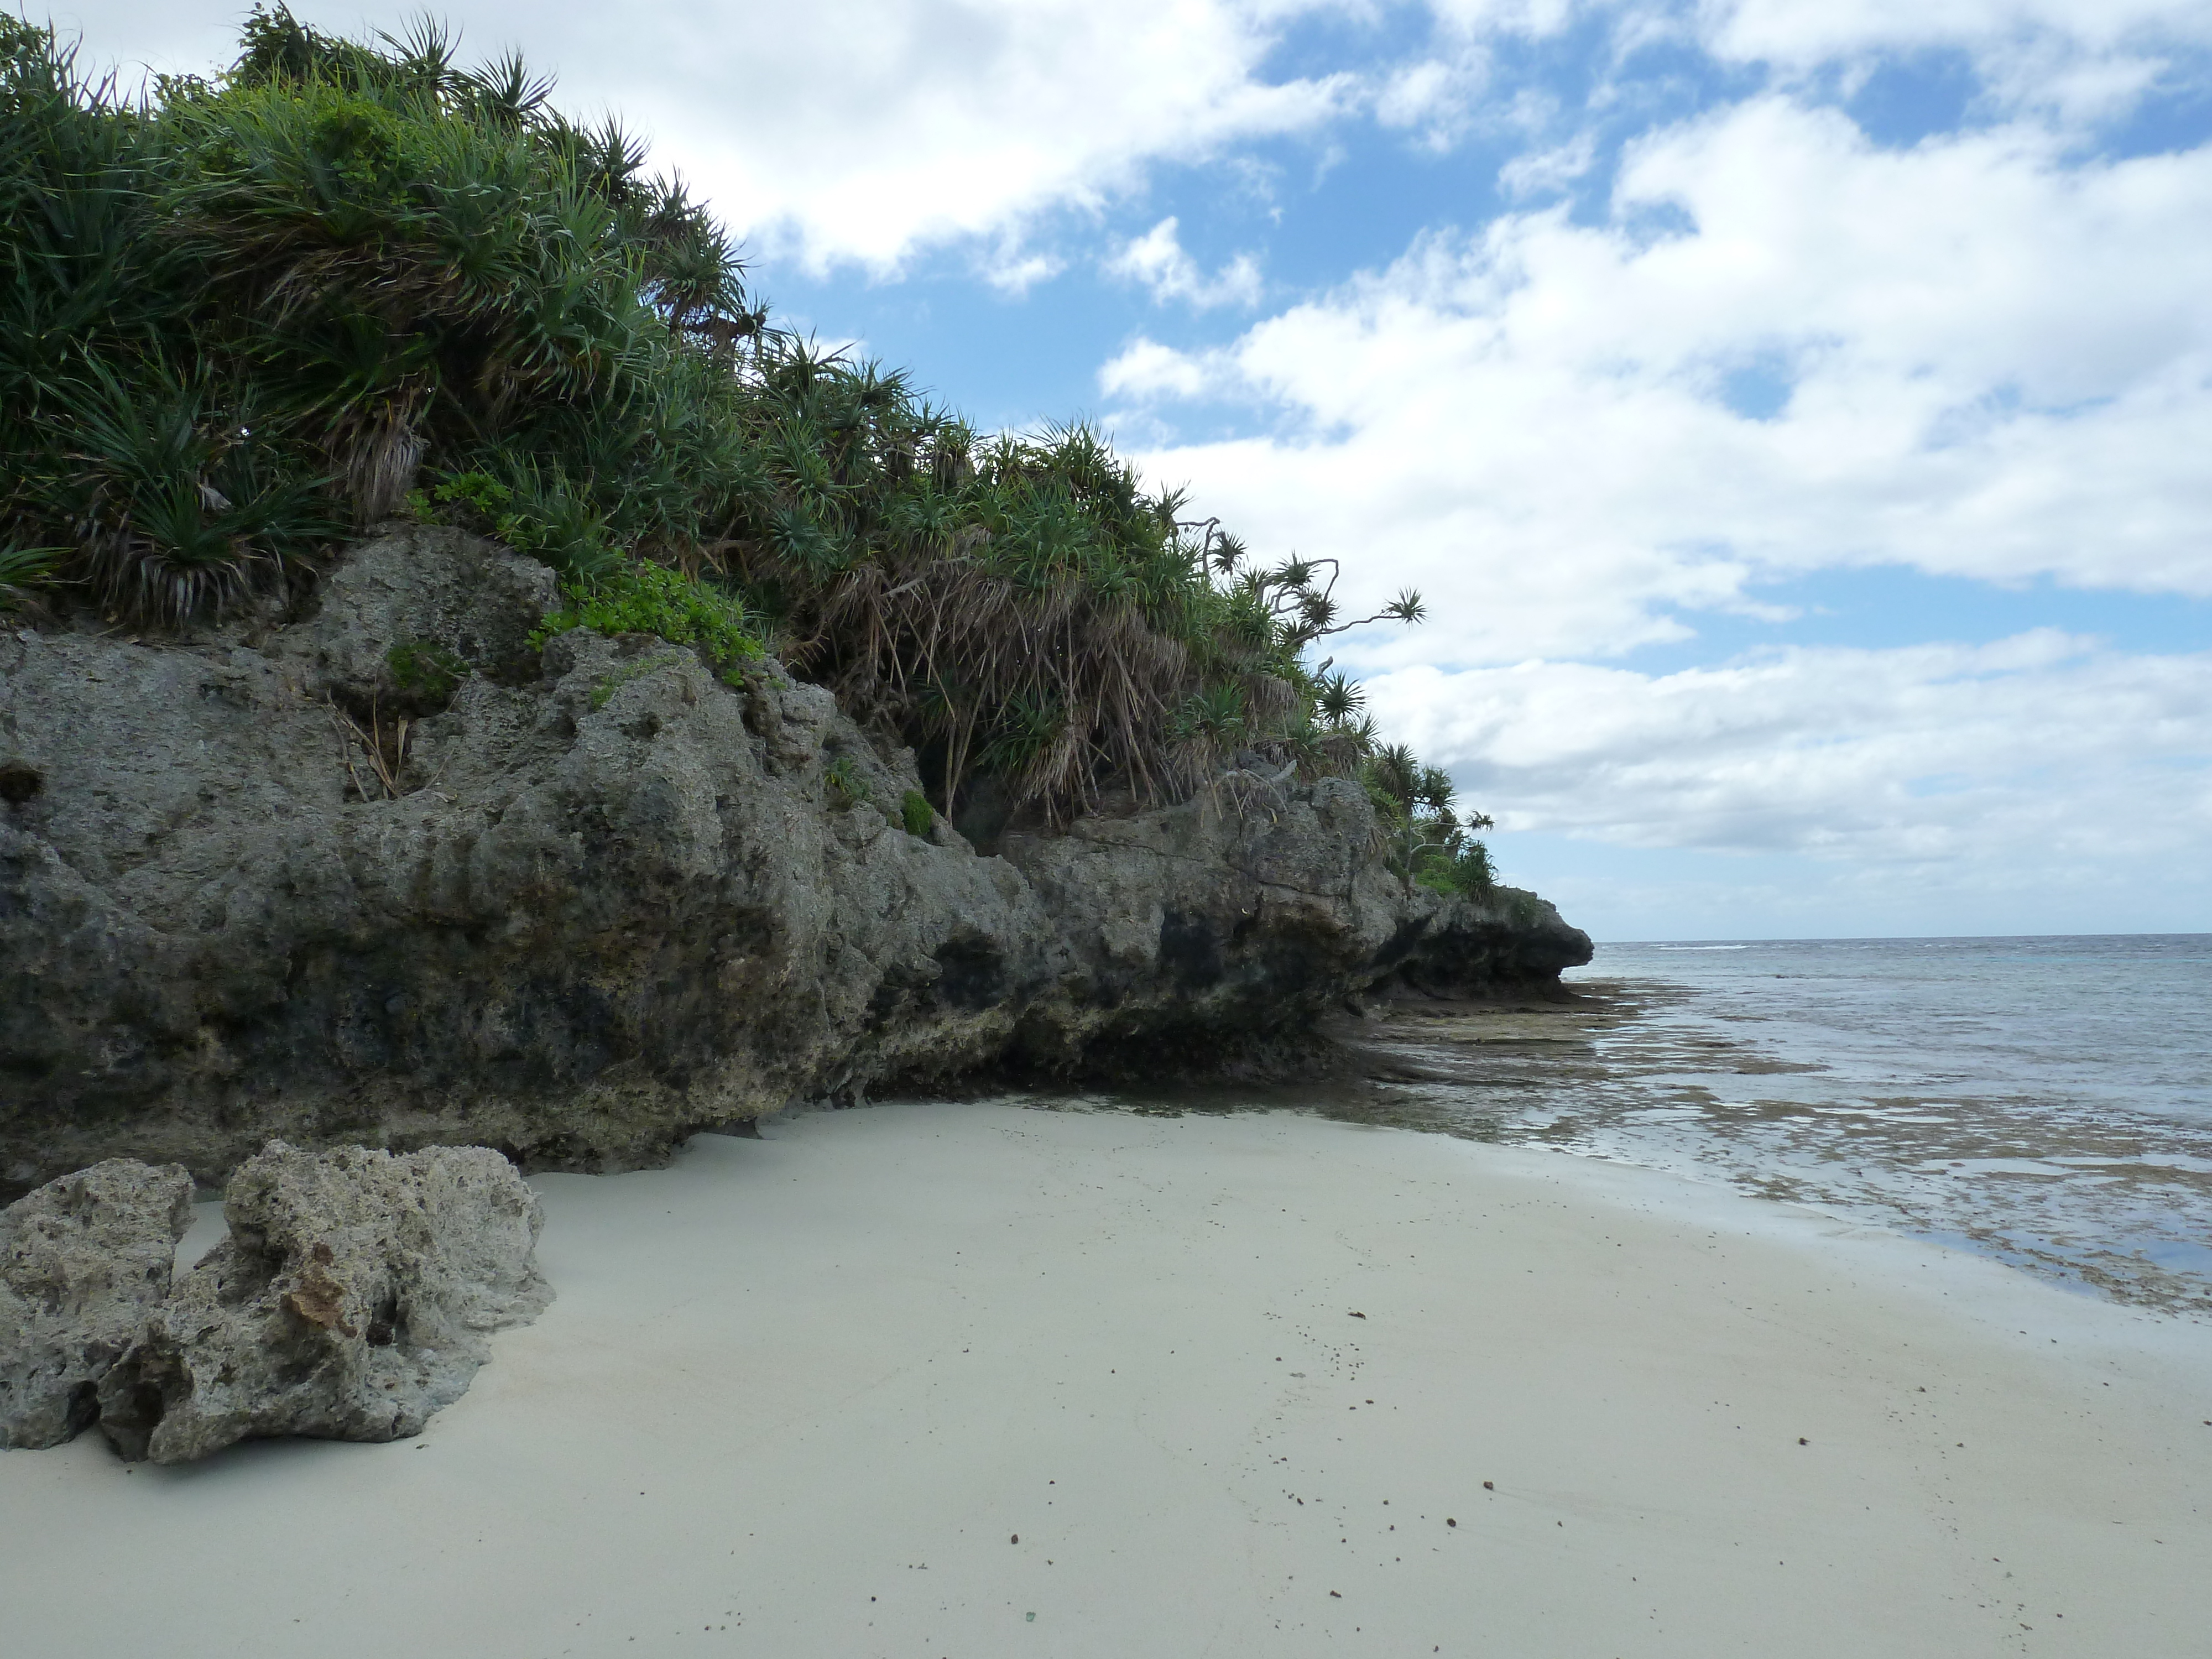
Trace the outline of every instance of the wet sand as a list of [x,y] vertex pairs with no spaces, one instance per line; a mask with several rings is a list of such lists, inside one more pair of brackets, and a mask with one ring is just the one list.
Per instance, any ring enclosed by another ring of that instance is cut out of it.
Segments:
[[537,1326],[502,1335],[470,1395],[398,1446],[260,1443],[183,1470],[125,1469],[94,1436],[54,1452],[0,1455],[0,1633],[10,1658],[156,1650],[173,1656],[690,1654],[782,1656],[1709,1655],[2203,1655],[2212,1612],[2212,1327],[2068,1294],[1990,1262],[1778,1205],[1590,1160],[1286,1115],[1164,1117],[976,1104],[893,1105],[770,1125],[763,1141],[702,1137],[672,1170],[607,1178],[548,1176],[543,1261],[560,1297]]

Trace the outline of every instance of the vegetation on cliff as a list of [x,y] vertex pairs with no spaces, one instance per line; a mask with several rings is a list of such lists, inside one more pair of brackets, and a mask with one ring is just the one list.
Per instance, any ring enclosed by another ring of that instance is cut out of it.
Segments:
[[1056,822],[1118,793],[1141,803],[1187,796],[1237,757],[1305,774],[1364,772],[1406,877],[1466,889],[1487,882],[1487,860],[1449,811],[1449,782],[1397,750],[1379,750],[1357,686],[1308,662],[1310,647],[1345,628],[1422,614],[1411,592],[1367,618],[1340,614],[1334,561],[1257,563],[1236,538],[1140,480],[1089,428],[985,435],[919,394],[902,373],[846,359],[770,325],[725,230],[617,125],[576,125],[518,57],[467,70],[434,23],[368,45],[321,34],[280,8],[252,14],[236,63],[216,79],[165,78],[138,97],[86,80],[50,33],[0,16],[0,204],[9,226],[0,295],[0,604],[97,612],[138,627],[204,622],[285,590],[355,527],[402,514],[462,522],[541,558],[562,574],[568,602],[545,625],[657,632],[696,646],[726,674],[765,646],[917,750],[940,809],[975,787]]

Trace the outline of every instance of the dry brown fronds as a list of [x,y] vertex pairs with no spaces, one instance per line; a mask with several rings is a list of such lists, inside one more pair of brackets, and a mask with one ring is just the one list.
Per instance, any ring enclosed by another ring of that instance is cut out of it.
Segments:
[[[398,799],[403,793],[401,779],[406,763],[410,720],[400,716],[388,729],[381,720],[375,701],[372,700],[366,727],[338,705],[334,696],[326,694],[325,702],[340,736],[343,760],[355,795],[361,800]],[[357,752],[381,793],[374,796],[356,763]]]
[[[842,574],[826,592],[800,659],[848,698],[903,703],[909,724],[945,745],[948,798],[978,759],[981,736],[999,730],[994,767],[1018,799],[1036,803],[1054,824],[1097,807],[1103,790],[1118,783],[1147,803],[1186,797],[1215,770],[1218,756],[1182,751],[1170,737],[1176,709],[1202,683],[1186,647],[1153,629],[1126,599],[1101,598],[1078,578],[1027,586],[959,556],[871,560]],[[1249,676],[1268,713],[1291,703],[1288,685]]]
[[386,406],[358,422],[341,444],[342,469],[357,524],[373,524],[397,514],[414,485],[424,452],[424,443],[416,429],[411,399]]

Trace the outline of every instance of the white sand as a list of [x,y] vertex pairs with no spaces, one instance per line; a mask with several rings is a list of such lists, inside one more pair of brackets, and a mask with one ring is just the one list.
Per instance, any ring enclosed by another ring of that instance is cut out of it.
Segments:
[[193,1469],[125,1471],[94,1436],[53,1453],[0,1455],[0,1655],[44,1656],[910,1656],[1483,1655],[1503,1656],[2207,1656],[2212,1636],[2212,1329],[2110,1308],[1972,1259],[1631,1170],[1287,1116],[1166,1119],[927,1104],[803,1118],[757,1142],[705,1138],[671,1172],[547,1180],[544,1261],[561,1296],[414,1444],[255,1444]]

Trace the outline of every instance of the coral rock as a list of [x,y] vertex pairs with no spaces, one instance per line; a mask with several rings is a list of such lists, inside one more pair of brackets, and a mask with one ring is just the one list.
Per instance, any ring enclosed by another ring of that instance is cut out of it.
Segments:
[[30,1449],[53,1446],[70,1438],[94,1418],[98,1384],[137,1337],[149,1316],[169,1292],[177,1243],[190,1223],[193,1182],[184,1169],[115,1158],[50,1182],[0,1212],[0,1447]]
[[138,1343],[107,1374],[99,1391],[101,1427],[125,1458],[169,1463],[195,1460],[241,1439],[285,1435],[384,1442],[417,1432],[429,1416],[462,1395],[489,1354],[489,1333],[535,1318],[552,1296],[533,1259],[543,1215],[536,1196],[503,1157],[483,1148],[433,1147],[400,1157],[355,1146],[310,1153],[275,1141],[239,1169],[225,1195],[229,1236],[180,1280]]
[[0,766],[32,781],[0,804],[0,1197],[107,1156],[178,1161],[210,1186],[273,1137],[296,1146],[475,1144],[501,1148],[528,1168],[597,1172],[657,1164],[693,1132],[750,1122],[800,1100],[858,1097],[993,1069],[1154,1076],[1301,1042],[1323,1012],[1388,981],[1449,992],[1551,984],[1591,945],[1535,897],[1501,890],[1474,902],[1409,887],[1383,860],[1374,810],[1357,783],[1225,774],[1193,800],[1150,811],[1123,799],[1053,836],[1026,832],[998,808],[907,834],[900,805],[923,785],[917,757],[766,659],[731,681],[686,646],[577,630],[527,648],[556,585],[544,566],[455,531],[417,526],[349,550],[290,617],[155,645],[75,631],[0,631]]

